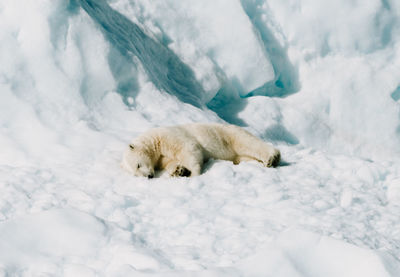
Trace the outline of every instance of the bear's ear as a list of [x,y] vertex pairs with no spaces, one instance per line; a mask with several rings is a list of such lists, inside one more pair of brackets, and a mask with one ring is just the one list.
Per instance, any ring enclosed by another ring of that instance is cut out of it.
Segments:
[[129,144],[130,149],[133,150],[135,149],[133,148],[135,148],[133,144]]

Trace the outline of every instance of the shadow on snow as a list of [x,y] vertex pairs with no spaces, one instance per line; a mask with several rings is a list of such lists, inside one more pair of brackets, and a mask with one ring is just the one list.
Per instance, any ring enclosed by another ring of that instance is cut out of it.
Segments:
[[[197,81],[192,70],[178,58],[176,54],[162,44],[156,41],[144,33],[138,26],[123,15],[111,8],[105,0],[80,0],[79,2],[82,8],[88,13],[90,17],[102,27],[102,31],[113,47],[119,51],[122,57],[129,57],[136,56],[139,60],[149,77],[156,87],[176,96],[180,100],[198,107],[202,107],[202,95],[204,95],[202,87]],[[136,84],[132,83],[128,78],[124,78],[120,84],[121,93],[124,97],[124,88],[135,87]],[[110,65],[114,66],[113,74],[121,72],[118,66],[124,63],[118,62]]]

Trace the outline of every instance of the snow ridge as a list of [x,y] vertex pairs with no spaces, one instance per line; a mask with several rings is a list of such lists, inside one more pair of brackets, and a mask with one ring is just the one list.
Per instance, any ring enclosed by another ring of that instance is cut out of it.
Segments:
[[132,58],[132,54],[139,59],[150,79],[156,86],[156,87],[176,96],[182,101],[199,107],[203,104],[202,95],[204,94],[201,86],[197,81],[192,71],[187,65],[182,62],[176,54],[166,47],[147,35],[134,23],[121,14],[111,8],[105,0],[96,1],[88,0],[81,0],[80,2],[82,7],[92,18],[96,22],[101,26],[103,31],[108,39],[113,44],[121,51],[123,55]]

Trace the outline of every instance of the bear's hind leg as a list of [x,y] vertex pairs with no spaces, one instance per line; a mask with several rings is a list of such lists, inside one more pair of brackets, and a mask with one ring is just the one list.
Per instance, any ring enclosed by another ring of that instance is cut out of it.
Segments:
[[260,147],[257,152],[253,153],[251,157],[260,162],[266,167],[276,167],[279,165],[280,161],[281,155],[279,150],[271,146],[267,145],[269,147],[263,147],[263,145],[260,145]]
[[237,156],[233,159],[233,163],[236,165],[242,162],[249,161],[253,161],[255,160],[259,162],[260,161],[253,158],[245,156]]
[[264,166],[269,167],[275,167],[279,165],[280,160],[281,156],[280,151],[267,143],[247,132],[240,132],[235,138],[233,142],[233,147],[239,158],[239,162],[245,160],[250,160],[252,159],[261,162]]
[[276,149],[274,149],[274,151],[272,155],[270,155],[266,161],[263,161],[264,166],[269,167],[277,167],[279,165],[281,157],[280,151]]
[[249,161],[256,161],[261,163],[266,167],[276,167],[279,165],[280,159],[280,154],[278,150],[278,153],[274,155],[270,155],[269,157],[264,160],[258,159],[254,157],[244,156],[237,156],[233,161],[234,164],[236,165],[242,162]]

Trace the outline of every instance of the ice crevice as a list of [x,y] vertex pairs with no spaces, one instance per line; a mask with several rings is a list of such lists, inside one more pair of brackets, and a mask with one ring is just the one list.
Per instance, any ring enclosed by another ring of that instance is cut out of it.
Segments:
[[259,34],[266,52],[267,52],[274,70],[275,76],[273,80],[254,90],[249,92],[246,96],[261,95],[273,97],[285,97],[300,90],[300,86],[298,69],[290,60],[288,56],[288,42],[281,29],[274,20],[274,16],[267,2],[262,0],[241,0],[243,8],[246,13]]

